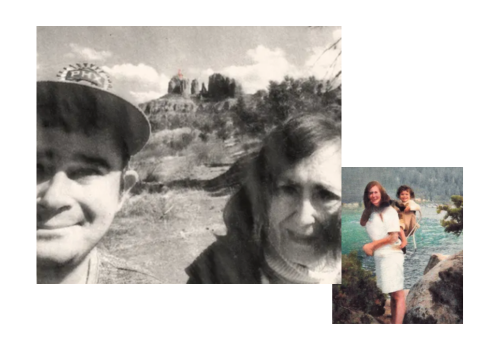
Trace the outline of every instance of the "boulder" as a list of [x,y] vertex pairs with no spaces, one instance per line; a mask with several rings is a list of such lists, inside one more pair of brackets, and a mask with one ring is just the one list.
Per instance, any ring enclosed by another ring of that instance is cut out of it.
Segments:
[[433,254],[432,254],[426,267],[424,271],[424,275],[440,262],[449,258],[449,255],[445,255],[437,253]]
[[411,288],[406,301],[406,305],[407,309],[404,320],[404,324],[420,324],[424,323],[431,324],[452,324],[463,323],[463,251],[462,251],[439,262],[433,267]]

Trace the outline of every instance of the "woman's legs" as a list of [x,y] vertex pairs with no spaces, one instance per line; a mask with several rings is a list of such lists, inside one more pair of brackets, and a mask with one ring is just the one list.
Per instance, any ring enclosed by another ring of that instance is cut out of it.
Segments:
[[406,309],[405,300],[405,294],[404,290],[400,290],[390,294],[391,300],[391,324],[402,324],[404,317]]

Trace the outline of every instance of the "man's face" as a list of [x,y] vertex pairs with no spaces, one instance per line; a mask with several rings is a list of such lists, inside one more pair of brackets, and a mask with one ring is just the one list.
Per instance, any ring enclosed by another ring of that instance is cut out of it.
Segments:
[[283,257],[290,261],[304,265],[311,266],[329,251],[333,249],[332,244],[329,240],[328,235],[332,235],[332,230],[337,230],[341,204],[341,147],[339,142],[329,142],[319,149],[310,157],[302,160],[293,167],[283,172],[279,177],[277,183],[277,192],[271,197],[269,219],[270,226],[269,239],[271,243]]
[[42,266],[56,266],[79,263],[91,251],[107,231],[121,205],[120,186],[121,170],[123,165],[122,154],[117,142],[107,131],[97,131],[90,136],[80,133],[67,133],[60,129],[44,128],[38,125],[37,132],[37,262]]

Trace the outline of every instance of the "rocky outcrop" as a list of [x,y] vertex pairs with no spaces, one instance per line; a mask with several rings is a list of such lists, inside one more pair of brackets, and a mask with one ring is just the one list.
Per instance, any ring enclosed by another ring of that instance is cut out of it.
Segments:
[[194,79],[191,84],[191,95],[196,95],[200,91],[198,79]]
[[424,275],[440,262],[445,260],[450,257],[448,256],[450,255],[445,255],[437,253],[433,254],[432,254],[426,267],[424,271]]
[[439,262],[433,267],[411,288],[406,301],[407,311],[404,319],[404,323],[409,324],[420,324],[424,323],[431,324],[450,324],[463,323],[463,251],[462,251]]
[[[343,324],[379,324],[383,323],[373,316],[369,314],[356,310],[350,310],[348,314],[346,315],[342,321]],[[332,323],[335,323],[335,319],[334,322]]]
[[205,97],[209,96],[208,95],[208,90],[206,88],[205,83],[202,83],[202,86],[200,94]]
[[147,116],[170,112],[185,113],[196,112],[197,106],[191,99],[173,95],[167,95],[158,99],[149,101],[149,102],[141,104],[139,106]]
[[168,92],[170,94],[171,94],[189,95],[190,91],[189,86],[189,79],[181,78],[177,76],[175,76],[169,81]]

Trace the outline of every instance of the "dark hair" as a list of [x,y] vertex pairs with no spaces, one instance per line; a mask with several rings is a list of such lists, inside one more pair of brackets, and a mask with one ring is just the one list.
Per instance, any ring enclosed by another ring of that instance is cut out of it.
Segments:
[[292,167],[302,160],[311,156],[326,143],[336,141],[340,141],[341,135],[341,124],[330,117],[322,115],[308,115],[288,119],[283,125],[276,127],[267,137],[257,159],[260,182],[268,185],[268,189],[272,191],[277,179],[283,171]]
[[365,188],[363,197],[363,201],[365,208],[369,208],[373,207],[373,205],[370,200],[369,197],[369,192],[372,187],[377,186],[380,192],[381,196],[380,206],[385,207],[390,205],[390,198],[385,189],[378,181],[370,181]]
[[[262,230],[268,226],[268,213],[270,197],[274,192],[277,179],[282,173],[302,160],[311,156],[324,145],[330,142],[340,142],[341,136],[341,123],[331,116],[319,115],[305,115],[291,118],[273,129],[263,142],[263,146],[257,156],[249,162],[248,172],[243,186],[230,200],[226,206],[224,213],[224,220],[228,228],[245,222],[251,225],[251,236],[246,239],[260,245]],[[238,203],[245,203],[247,215],[252,215],[247,222],[242,219],[241,210],[236,208]]]
[[410,194],[410,198],[413,199],[415,198],[415,195],[413,189],[407,185],[403,185],[399,187],[397,191],[397,195],[398,199],[402,191],[408,191]]

